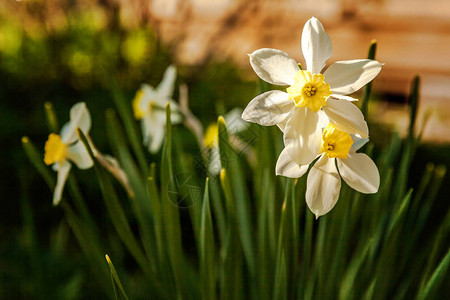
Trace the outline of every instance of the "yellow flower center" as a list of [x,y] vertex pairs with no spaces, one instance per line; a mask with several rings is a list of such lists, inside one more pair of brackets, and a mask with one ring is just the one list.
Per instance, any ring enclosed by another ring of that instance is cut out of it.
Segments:
[[214,124],[209,125],[206,131],[204,138],[204,143],[206,147],[212,148],[217,143],[218,137],[218,127],[217,123],[212,123]]
[[320,108],[326,105],[326,100],[330,97],[332,93],[330,87],[324,80],[324,76],[321,74],[313,74],[308,71],[299,70],[295,77],[295,83],[287,89],[289,95],[289,99],[294,100],[296,107],[307,107],[314,112],[318,112]]
[[141,101],[143,101],[145,93],[143,89],[139,89],[141,90],[138,90],[134,99],[133,98],[132,106],[135,118],[140,121],[144,116],[145,115],[151,112],[151,111],[155,105],[153,101],[149,101],[148,108],[147,112],[143,110],[141,105]]
[[337,129],[331,124],[328,124],[326,128],[323,130],[321,150],[325,153],[328,157],[333,158],[333,157],[346,159],[351,147],[353,143],[351,136],[347,133]]
[[48,139],[45,144],[45,151],[44,160],[45,164],[50,165],[57,162],[64,160],[66,157],[66,150],[67,146],[63,143],[60,136],[54,133],[50,134]]

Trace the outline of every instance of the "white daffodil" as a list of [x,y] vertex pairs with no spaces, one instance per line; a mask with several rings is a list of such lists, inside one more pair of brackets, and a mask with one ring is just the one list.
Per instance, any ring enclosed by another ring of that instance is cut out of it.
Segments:
[[322,75],[321,72],[332,52],[331,40],[319,20],[313,17],[306,22],[302,33],[301,46],[306,63],[306,70],[301,70],[296,61],[283,51],[269,48],[260,49],[250,54],[250,63],[257,75],[266,82],[281,86],[287,86],[286,91],[274,90],[266,92],[256,97],[249,103],[242,116],[244,120],[266,126],[277,125],[284,133],[284,141],[289,152],[293,149],[301,149],[301,155],[296,156],[291,152],[291,157],[300,165],[309,164],[314,158],[319,150],[317,145],[321,138],[320,114],[325,114],[327,119],[338,129],[364,138],[368,138],[368,127],[361,112],[351,101],[357,100],[346,95],[358,90],[373,79],[380,71],[383,64],[371,59],[362,59],[334,62]]
[[[341,184],[341,177],[352,188],[362,193],[376,193],[379,187],[380,179],[378,170],[375,164],[370,157],[363,153],[355,153],[369,140],[356,137],[338,129],[331,122],[323,130],[319,147],[321,153],[318,159],[312,167],[308,175],[307,181],[306,200],[308,206],[317,218],[327,213],[334,207],[338,200]],[[278,175],[294,178],[298,178],[307,172],[309,165],[298,165],[290,156],[287,150],[284,148],[277,162],[276,171]]]
[[76,103],[71,109],[70,114],[70,121],[64,125],[59,135],[52,133],[45,144],[45,151],[44,162],[48,165],[52,165],[53,170],[57,171],[57,183],[54,191],[53,202],[54,205],[58,205],[61,199],[64,186],[71,168],[71,162],[75,163],[79,169],[87,169],[93,166],[93,162],[82,142],[78,138],[76,130],[78,127],[87,135],[91,126],[91,118],[84,102]]
[[171,65],[166,69],[161,82],[156,89],[147,84],[143,84],[136,94],[132,104],[135,118],[141,121],[141,126],[143,134],[144,143],[148,148],[151,153],[156,153],[160,148],[164,140],[166,119],[165,107],[168,101],[170,102],[171,112],[171,120],[173,124],[180,123],[182,119],[177,105],[172,98],[176,76],[176,67]]
[[[217,121],[207,127],[204,137],[204,144],[209,153],[208,168],[208,173],[209,173],[215,176],[219,174],[222,167],[220,158],[220,154],[218,142],[218,126]],[[237,135],[239,133],[243,131],[248,127],[248,123],[244,122],[241,117],[242,111],[240,108],[234,108],[223,117],[227,126],[227,130],[229,135],[229,142],[233,144],[234,142],[239,145],[241,144]]]

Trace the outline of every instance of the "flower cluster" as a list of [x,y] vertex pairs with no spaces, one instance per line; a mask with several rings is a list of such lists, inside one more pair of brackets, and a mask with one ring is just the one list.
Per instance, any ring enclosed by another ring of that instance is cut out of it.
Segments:
[[277,175],[295,178],[302,176],[310,169],[307,180],[306,201],[311,211],[318,217],[327,213],[333,208],[338,199],[342,177],[349,186],[363,193],[376,193],[379,186],[379,174],[376,166],[368,156],[362,153],[355,152],[368,141],[369,132],[363,114],[352,102],[358,99],[347,96],[358,90],[377,76],[383,64],[371,59],[361,59],[335,62],[321,73],[332,53],[331,41],[319,20],[313,17],[305,24],[302,35],[301,46],[306,63],[306,70],[302,70],[295,60],[281,50],[264,48],[250,54],[250,63],[257,75],[263,80],[274,85],[287,86],[286,91],[272,90],[255,97],[248,105],[241,116],[244,120],[266,126],[277,125],[283,133],[285,147],[279,157],[276,168]]

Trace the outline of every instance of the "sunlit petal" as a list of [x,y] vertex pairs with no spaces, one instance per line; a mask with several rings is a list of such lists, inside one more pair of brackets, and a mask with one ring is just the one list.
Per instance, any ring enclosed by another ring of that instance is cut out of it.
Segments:
[[320,148],[322,135],[322,130],[320,126],[318,114],[305,107],[302,108],[295,108],[295,111],[290,115],[285,127],[284,134],[284,142],[286,150],[292,159],[299,165],[309,165],[320,152]]
[[346,95],[353,93],[375,78],[381,70],[382,64],[377,61],[368,59],[357,59],[359,60],[338,61],[331,65],[324,73],[326,82],[330,85],[332,92],[337,94]]
[[307,172],[309,165],[305,165],[301,166],[294,162],[290,156],[289,155],[286,149],[284,149],[281,153],[277,161],[276,168],[276,175],[279,175],[291,178],[298,178],[305,174]]
[[370,157],[363,153],[350,153],[347,159],[337,159],[338,168],[341,175],[344,180],[349,186],[358,191],[364,193],[376,193],[378,190],[380,182],[380,178],[378,170],[375,164]]
[[312,73],[317,74],[321,72],[326,63],[326,60],[331,57],[332,51],[332,47],[330,38],[325,31],[323,26],[317,18],[314,17],[307,21],[304,27],[301,40],[302,51],[306,62],[307,70]]
[[255,123],[266,126],[269,126],[277,124],[285,120],[289,113],[294,107],[294,102],[288,99],[288,94],[281,91],[275,90],[273,91],[269,91],[258,96],[253,99],[247,106],[242,115],[242,119],[246,121]]
[[70,121],[64,125],[61,131],[61,139],[65,144],[69,144],[75,142],[78,138],[77,131],[76,133],[76,128],[80,128],[84,134],[88,134],[91,126],[91,119],[90,114],[84,102],[79,102],[72,107],[70,113]]
[[354,134],[358,135],[362,138],[367,138],[369,133],[367,124],[362,113],[357,106],[350,102],[342,100],[328,99],[327,101],[327,105],[322,108],[326,114],[332,124],[338,129],[346,132],[350,134]]
[[255,51],[250,55],[250,63],[257,75],[265,81],[275,85],[287,86],[293,84],[295,75],[299,70],[297,62],[284,52],[280,50],[267,48],[263,48]]
[[306,201],[309,208],[317,218],[329,212],[334,207],[338,200],[341,184],[341,180],[335,165],[335,158],[329,158],[323,154],[310,171],[307,178]]

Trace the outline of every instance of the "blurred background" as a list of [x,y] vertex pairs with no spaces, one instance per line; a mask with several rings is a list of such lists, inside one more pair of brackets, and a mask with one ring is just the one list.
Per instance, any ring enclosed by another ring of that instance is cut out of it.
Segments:
[[[281,49],[300,62],[304,62],[299,45],[303,24],[312,16],[319,18],[333,41],[333,55],[328,64],[338,60],[365,58],[372,38],[378,41],[377,60],[386,64],[374,83],[374,98],[370,105],[369,122],[373,123],[371,137],[381,147],[392,132],[405,132],[408,120],[407,96],[412,78],[418,74],[422,81],[417,130],[422,128],[424,117],[429,116],[410,179],[413,186],[428,162],[450,164],[450,3],[445,0],[422,1],[418,0],[246,0],[71,0],[1,0],[0,5],[0,98],[1,178],[0,193],[2,200],[0,212],[0,297],[6,299],[53,298],[46,293],[56,286],[55,299],[60,299],[58,291],[73,290],[74,298],[96,295],[95,286],[90,285],[76,243],[70,240],[60,209],[51,207],[51,193],[23,154],[20,142],[22,136],[29,136],[42,151],[48,135],[43,105],[47,100],[53,103],[61,123],[67,121],[70,107],[78,101],[86,101],[93,117],[92,135],[100,150],[109,153],[104,131],[104,110],[112,106],[111,82],[117,82],[131,102],[141,83],[158,84],[166,67],[173,62],[178,66],[178,83],[188,84],[191,109],[206,126],[220,114],[236,106],[244,107],[255,96],[257,79],[248,62],[247,54],[264,47]],[[449,207],[449,181],[447,177],[433,211],[437,215]],[[84,185],[86,196],[95,195],[96,186],[89,182],[89,175]],[[24,228],[34,227],[38,240],[32,240]],[[58,249],[63,239],[69,239],[70,248]],[[101,216],[101,210],[93,200],[92,207]]]

